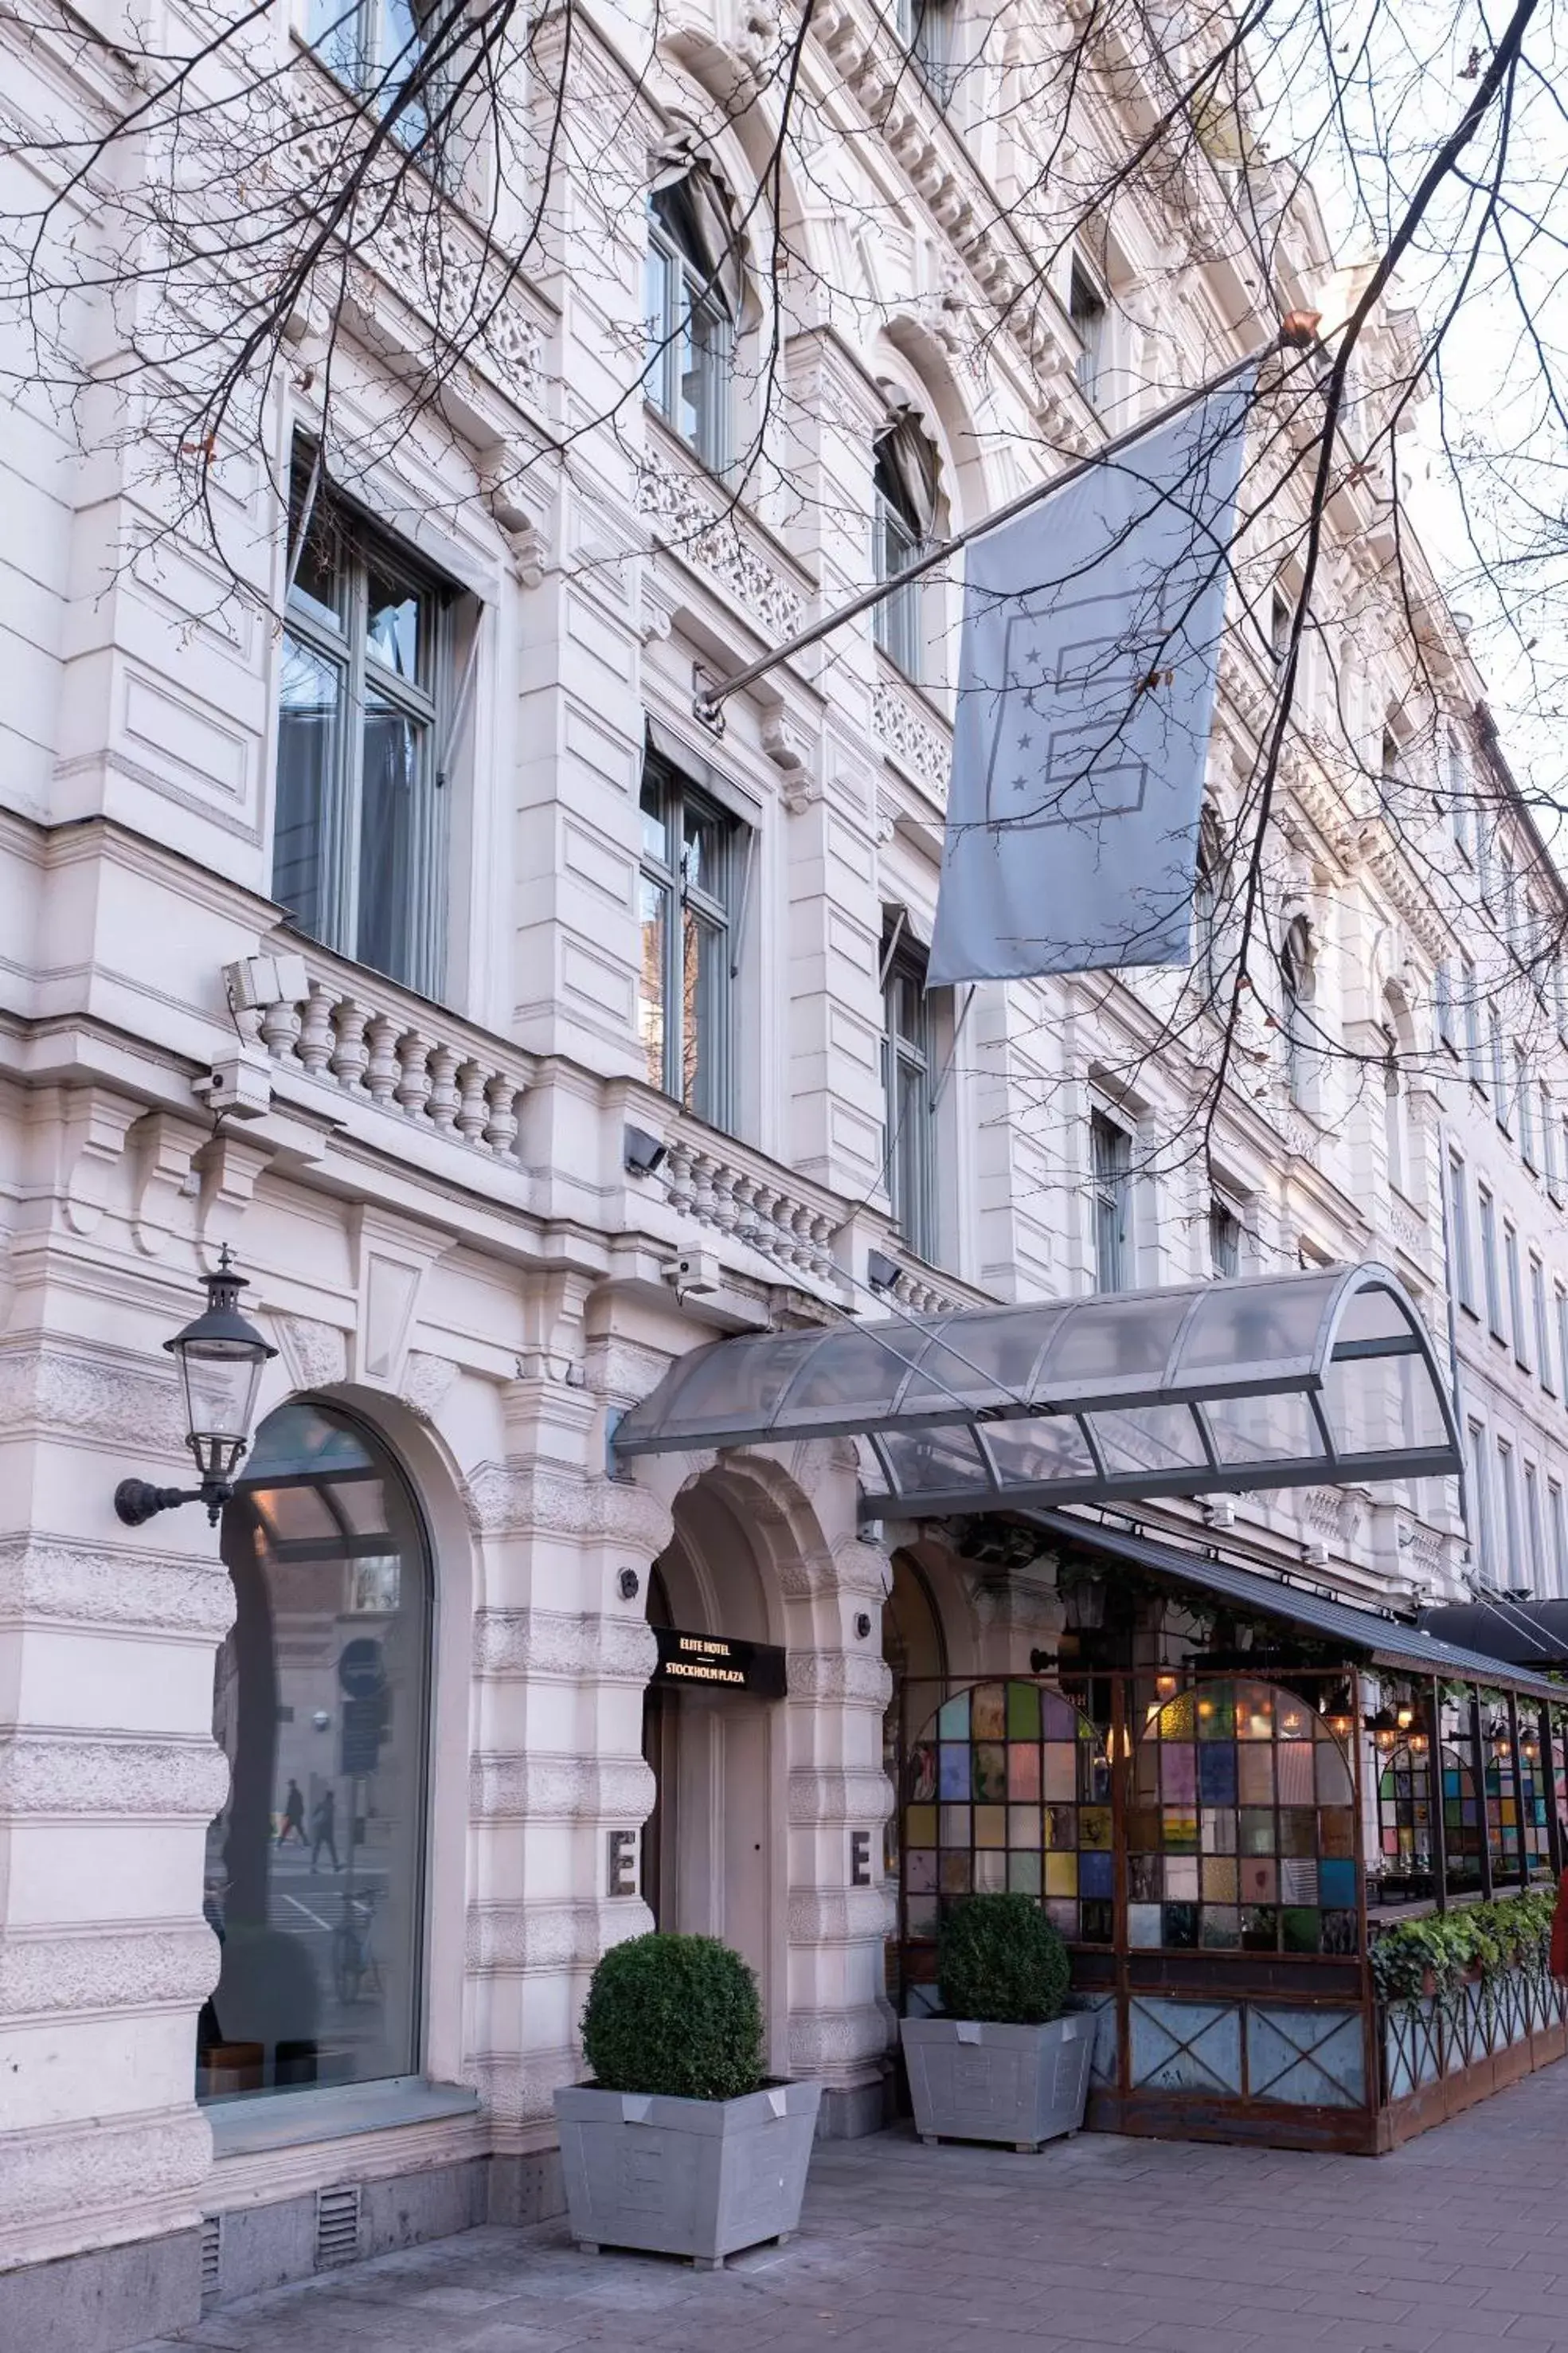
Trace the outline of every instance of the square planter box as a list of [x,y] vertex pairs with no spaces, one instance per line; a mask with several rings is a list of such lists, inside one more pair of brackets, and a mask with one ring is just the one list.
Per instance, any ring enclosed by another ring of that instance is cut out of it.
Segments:
[[905,2018],[901,2022],[902,2041],[918,2132],[927,2143],[944,2137],[1000,2143],[1033,2152],[1045,2140],[1079,2130],[1086,2109],[1096,2022],[1090,2014],[1070,2014],[1046,2025],[990,2024],[938,2018]]
[[562,2087],[554,2095],[572,2235],[585,2251],[606,2245],[687,2255],[700,2268],[717,2268],[728,2254],[765,2241],[787,2239],[798,2223],[822,2088],[817,2082],[779,2084],[727,2103],[626,2094],[585,2086]]

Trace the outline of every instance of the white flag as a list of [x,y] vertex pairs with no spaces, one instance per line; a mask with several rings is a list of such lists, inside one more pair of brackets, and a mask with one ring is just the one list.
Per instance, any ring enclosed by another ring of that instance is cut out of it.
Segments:
[[952,772],[929,983],[1188,962],[1197,835],[1224,617],[1229,551],[1254,375],[1248,372],[972,546],[968,567]]

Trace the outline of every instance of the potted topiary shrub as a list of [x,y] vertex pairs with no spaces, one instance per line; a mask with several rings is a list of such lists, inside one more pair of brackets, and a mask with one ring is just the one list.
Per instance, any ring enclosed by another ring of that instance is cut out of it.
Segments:
[[763,2073],[762,2010],[755,1976],[739,1955],[715,1938],[655,1932],[620,1944],[603,1956],[595,1973],[583,2019],[584,2049],[595,2081],[557,2090],[555,2103],[572,2235],[586,2252],[608,2245],[686,2255],[700,2269],[721,2268],[727,2254],[766,2240],[784,2241],[797,2227],[820,2097],[818,2083],[769,2083]]
[[1020,1893],[975,1894],[953,1905],[942,1923],[938,1945],[938,1980],[944,2015],[903,2019],[903,2045],[918,2131],[928,2144],[944,2137],[1006,2143],[1025,2151],[1081,2127],[1087,2101],[1096,2021],[1087,2014],[1063,2015],[1070,1968],[1064,1941],[1035,1899]]

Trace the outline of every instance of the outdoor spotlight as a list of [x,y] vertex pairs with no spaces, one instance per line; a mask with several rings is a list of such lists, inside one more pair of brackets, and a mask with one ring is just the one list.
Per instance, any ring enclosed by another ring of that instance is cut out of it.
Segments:
[[634,1124],[626,1124],[623,1133],[623,1165],[628,1172],[645,1176],[655,1174],[667,1156],[668,1147],[659,1138]]
[[208,1302],[203,1313],[163,1345],[179,1366],[190,1448],[197,1466],[201,1484],[191,1490],[161,1488],[133,1478],[121,1481],[114,1493],[115,1512],[123,1524],[136,1527],[163,1510],[195,1500],[204,1504],[214,1526],[232,1495],[234,1473],[249,1443],[250,1426],[262,1368],[278,1353],[238,1312],[237,1300],[247,1280],[234,1271],[231,1253],[226,1242],[216,1269],[205,1278]]
[[897,1261],[880,1250],[870,1250],[867,1259],[867,1282],[874,1290],[890,1291],[897,1283],[902,1271]]

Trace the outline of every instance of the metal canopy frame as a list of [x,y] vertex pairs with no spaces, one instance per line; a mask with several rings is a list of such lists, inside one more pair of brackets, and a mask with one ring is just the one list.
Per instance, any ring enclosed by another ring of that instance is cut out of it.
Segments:
[[1458,1432],[1431,1340],[1396,1274],[1370,1263],[852,1324],[830,1331],[737,1337],[700,1348],[673,1366],[651,1396],[623,1417],[613,1443],[621,1457],[849,1434],[868,1440],[883,1482],[862,1498],[866,1515],[947,1514],[978,1510],[1451,1475],[1461,1469]]

